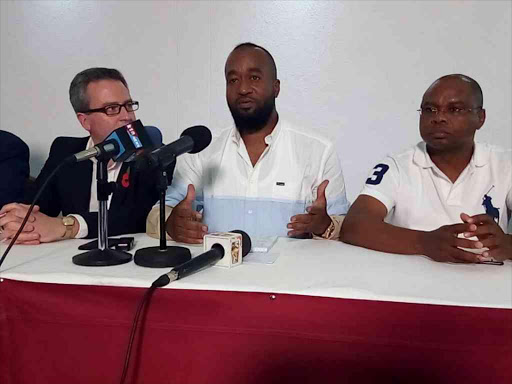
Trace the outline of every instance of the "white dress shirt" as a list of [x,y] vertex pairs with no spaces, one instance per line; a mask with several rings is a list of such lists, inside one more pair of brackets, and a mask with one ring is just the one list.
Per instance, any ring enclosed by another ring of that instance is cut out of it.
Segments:
[[196,191],[195,207],[198,211],[203,209],[203,221],[211,232],[241,229],[247,232],[251,237],[274,236],[286,236],[288,230],[286,226],[292,216],[301,213],[316,199],[316,192],[319,185],[326,178],[330,181],[326,191],[329,215],[343,215],[348,211],[349,203],[346,198],[344,181],[340,163],[332,143],[328,140],[311,133],[296,129],[289,123],[280,119],[272,133],[265,138],[267,146],[257,163],[253,166],[242,138],[234,125],[224,131],[204,150],[197,154],[185,154],[178,158],[172,185],[167,189],[166,204],[173,207],[185,198],[188,184],[194,184]]

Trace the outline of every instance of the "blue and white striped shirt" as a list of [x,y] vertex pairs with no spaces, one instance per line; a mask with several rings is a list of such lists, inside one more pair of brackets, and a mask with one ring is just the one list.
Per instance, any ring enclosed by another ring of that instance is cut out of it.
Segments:
[[348,211],[349,205],[346,196],[344,181],[338,157],[331,142],[326,139],[298,130],[285,121],[280,120],[271,134],[265,138],[267,147],[253,168],[245,145],[235,126],[222,131],[205,150],[197,154],[186,154],[178,158],[172,185],[167,189],[166,204],[174,207],[185,197],[188,184],[194,184],[196,191],[195,207],[199,210],[203,206],[203,221],[208,227],[208,232],[227,231],[241,228],[252,237],[275,236],[286,236],[288,230],[286,226],[293,215],[305,212],[305,208],[315,200],[317,187],[323,180],[328,179],[329,183],[326,192],[329,215],[343,215]]

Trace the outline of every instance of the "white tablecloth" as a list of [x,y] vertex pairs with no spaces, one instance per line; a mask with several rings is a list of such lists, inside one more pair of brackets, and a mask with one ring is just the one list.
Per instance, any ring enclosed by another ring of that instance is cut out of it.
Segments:
[[[435,262],[425,257],[388,254],[364,249],[333,241],[288,239],[280,238],[270,252],[280,254],[274,264],[246,264],[230,269],[218,267],[209,268],[170,284],[166,288],[284,293],[330,297],[402,302],[501,308],[512,308],[512,262],[507,261],[504,266],[450,264]],[[123,265],[104,267],[85,267],[74,265],[71,260],[72,256],[81,252],[77,248],[85,240],[69,240],[56,243],[33,246],[14,246],[1,268],[0,278],[36,282],[69,284],[147,287],[159,276],[171,268],[155,269],[140,267],[131,262]],[[138,233],[135,249],[158,245],[158,241]],[[192,256],[202,253],[202,247],[191,246]],[[4,242],[0,247],[0,255],[4,252],[7,246]],[[171,241],[168,245],[177,245]]]

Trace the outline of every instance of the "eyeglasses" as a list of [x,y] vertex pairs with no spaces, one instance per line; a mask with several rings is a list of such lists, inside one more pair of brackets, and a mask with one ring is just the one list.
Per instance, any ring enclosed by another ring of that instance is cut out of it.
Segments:
[[471,108],[449,107],[445,109],[440,109],[433,107],[425,107],[417,110],[422,116],[430,116],[437,115],[442,112],[443,112],[449,116],[455,117],[464,115],[471,112],[481,110],[482,107]]
[[117,115],[121,112],[121,108],[123,107],[125,108],[127,112],[131,112],[135,111],[139,109],[139,102],[137,101],[129,101],[123,104],[114,104],[110,105],[100,108],[92,109],[85,111],[81,112],[83,113],[87,113],[100,112],[104,113],[109,116]]

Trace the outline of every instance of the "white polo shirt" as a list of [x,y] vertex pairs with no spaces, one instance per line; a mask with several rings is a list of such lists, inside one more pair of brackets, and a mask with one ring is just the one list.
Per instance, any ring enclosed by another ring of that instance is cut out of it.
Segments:
[[387,157],[372,170],[361,193],[375,198],[385,205],[388,212],[385,221],[396,226],[417,230],[430,231],[449,224],[461,223],[460,215],[462,212],[472,215],[490,213],[506,233],[512,207],[512,151],[488,144],[475,143],[475,149],[469,164],[454,183],[433,163],[426,150],[426,142],[421,142],[414,147],[401,154]]
[[286,236],[288,230],[286,226],[293,215],[305,212],[305,208],[315,200],[317,187],[325,178],[330,181],[326,191],[329,215],[347,214],[349,206],[346,196],[343,176],[338,157],[331,142],[315,135],[298,130],[280,119],[272,133],[265,138],[267,147],[254,167],[251,162],[243,140],[235,126],[222,131],[205,150],[197,154],[186,154],[178,158],[172,184],[167,190],[166,204],[174,207],[185,197],[188,184],[194,184],[196,191],[196,210],[203,208],[203,221],[211,232],[241,229],[247,232],[251,237],[274,236]]

